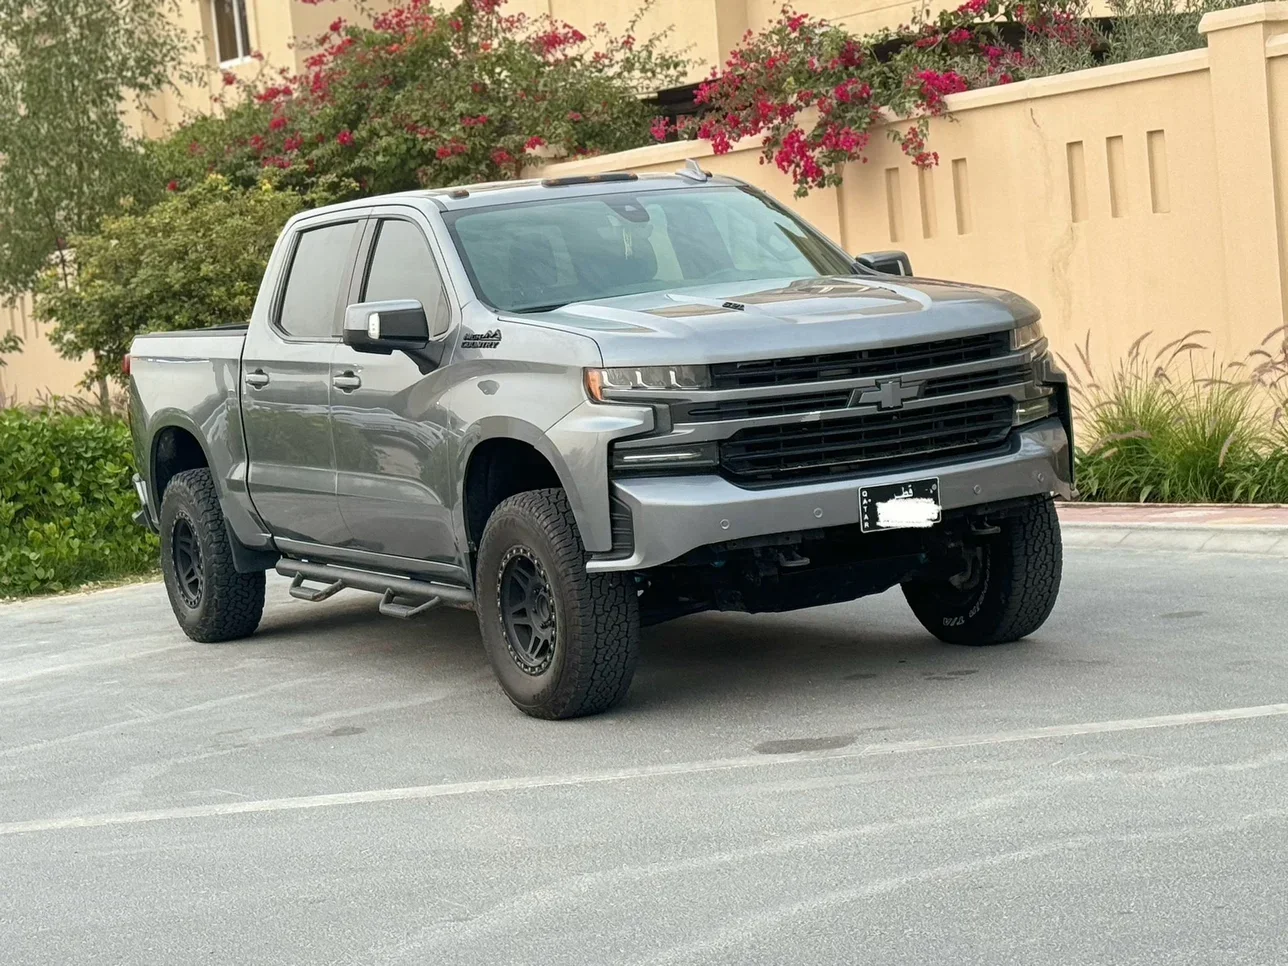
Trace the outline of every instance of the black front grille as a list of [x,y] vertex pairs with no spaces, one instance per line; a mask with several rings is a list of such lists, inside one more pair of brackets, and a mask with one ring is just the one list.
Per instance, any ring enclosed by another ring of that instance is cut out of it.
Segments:
[[1007,439],[1012,426],[1013,402],[1009,396],[989,399],[814,420],[788,425],[748,428],[738,432],[720,444],[721,470],[731,481],[742,485],[756,486],[824,479],[906,462],[915,462],[928,455],[991,447]]
[[921,396],[927,398],[1017,385],[1033,380],[1033,367],[1024,363],[986,371],[934,378],[926,380]]
[[690,405],[687,409],[676,411],[674,418],[676,422],[731,420],[749,418],[759,418],[844,408],[849,405],[852,391],[847,389],[833,391],[747,400],[733,400]]
[[1004,331],[994,333],[900,346],[770,360],[716,364],[711,367],[713,389],[729,389],[771,386],[784,384],[892,375],[924,369],[997,358],[1010,352],[1010,332]]
[[[852,390],[845,389],[796,395],[740,400],[691,403],[675,407],[672,418],[678,423],[751,419],[843,409],[851,405]],[[929,379],[924,382],[920,397],[925,398],[937,397],[988,389],[999,389],[1022,384],[1033,379],[1032,367],[1025,363],[977,372]]]

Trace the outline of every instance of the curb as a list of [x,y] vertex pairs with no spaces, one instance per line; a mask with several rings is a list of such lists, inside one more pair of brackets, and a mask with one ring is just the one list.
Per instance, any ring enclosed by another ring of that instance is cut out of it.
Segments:
[[1074,548],[1125,549],[1192,553],[1209,552],[1288,559],[1288,526],[1211,525],[1172,523],[1114,523],[1062,521],[1061,530],[1064,546]]

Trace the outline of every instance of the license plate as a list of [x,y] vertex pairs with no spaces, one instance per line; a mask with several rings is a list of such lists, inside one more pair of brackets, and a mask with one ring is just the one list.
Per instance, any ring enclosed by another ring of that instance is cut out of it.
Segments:
[[859,495],[861,532],[897,529],[931,527],[942,519],[942,510],[939,500],[939,479],[933,478],[901,483],[862,487]]

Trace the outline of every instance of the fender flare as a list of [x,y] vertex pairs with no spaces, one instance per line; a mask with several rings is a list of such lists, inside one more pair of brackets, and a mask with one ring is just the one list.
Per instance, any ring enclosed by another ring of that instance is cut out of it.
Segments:
[[584,503],[575,483],[574,475],[562,455],[553,445],[546,434],[535,425],[519,418],[506,415],[490,415],[482,418],[468,428],[460,441],[455,477],[460,482],[452,512],[452,522],[458,536],[458,546],[468,547],[468,530],[465,519],[464,483],[471,458],[478,445],[493,439],[510,439],[530,445],[552,466],[565,492],[579,528],[585,533],[588,522]]
[[177,409],[169,409],[155,415],[148,426],[146,451],[147,463],[144,479],[158,512],[160,507],[161,495],[157,488],[156,471],[156,460],[158,444],[163,433],[169,429],[179,429],[185,431],[195,439],[212,474],[221,503],[225,496],[225,488],[221,479],[213,472],[214,466],[204,435],[187,413]]
[[248,544],[234,525],[234,519],[242,519],[247,514],[238,507],[212,457],[206,437],[188,413],[175,409],[167,409],[155,415],[148,425],[145,454],[147,462],[143,477],[156,517],[160,518],[162,493],[158,492],[156,474],[156,458],[159,439],[166,430],[175,429],[187,432],[196,442],[211,473],[225,520],[225,527],[234,547],[234,563],[240,573],[268,569],[265,563],[271,555],[274,561],[279,556],[270,537]]

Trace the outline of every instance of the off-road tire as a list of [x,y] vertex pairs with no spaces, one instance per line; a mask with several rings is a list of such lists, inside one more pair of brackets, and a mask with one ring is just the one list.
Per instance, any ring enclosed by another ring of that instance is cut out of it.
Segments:
[[[637,597],[629,577],[618,573],[587,573],[586,556],[566,494],[560,488],[522,492],[500,503],[487,522],[479,550],[476,569],[476,597],[482,640],[500,685],[515,706],[530,716],[548,719],[563,719],[602,713],[627,695],[639,653],[639,617]],[[553,641],[546,664],[524,664],[508,638],[501,596],[506,567],[521,556],[546,583],[553,616]]]
[[[221,642],[247,637],[255,631],[261,619],[265,595],[265,576],[263,572],[245,574],[237,572],[214,480],[208,468],[175,473],[165,491],[160,514],[161,564],[166,589],[178,623],[190,639],[205,643]],[[176,534],[184,525],[194,539],[200,555],[195,568],[200,573],[199,592],[185,596],[185,590],[181,588],[174,549]]]
[[998,522],[1002,533],[979,539],[983,550],[982,574],[976,586],[967,591],[959,590],[946,580],[904,583],[903,592],[915,616],[934,636],[947,643],[967,645],[992,645],[1016,641],[1036,631],[1049,617],[1058,596],[1062,573],[1062,545],[1059,524],[1053,500],[1043,497]]

